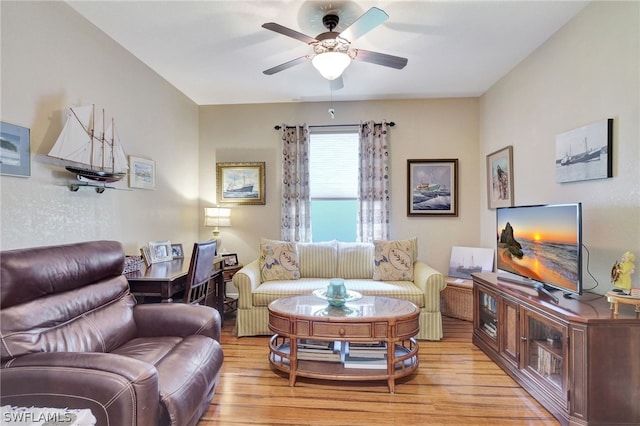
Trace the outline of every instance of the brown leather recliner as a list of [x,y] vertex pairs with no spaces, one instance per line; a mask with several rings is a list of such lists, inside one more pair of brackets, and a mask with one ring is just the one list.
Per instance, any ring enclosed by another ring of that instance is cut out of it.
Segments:
[[124,252],[120,243],[112,241],[97,241],[65,245],[6,251],[0,253],[1,272],[0,293],[1,364],[0,373],[1,404],[31,407],[90,408],[99,425],[180,425],[195,425],[208,406],[217,385],[223,361],[223,353],[220,344],[220,316],[214,308],[182,304],[160,304],[138,305],[130,293],[127,279],[123,276]]

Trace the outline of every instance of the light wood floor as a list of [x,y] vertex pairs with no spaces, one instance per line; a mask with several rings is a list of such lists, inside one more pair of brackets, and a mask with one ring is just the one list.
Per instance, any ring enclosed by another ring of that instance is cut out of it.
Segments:
[[478,425],[560,425],[554,418],[485,355],[471,343],[471,322],[444,317],[444,340],[437,342],[421,341],[419,351],[420,368],[414,375],[397,381],[395,394],[389,394],[385,382],[346,382],[324,381],[299,378],[295,387],[289,387],[287,378],[271,369],[268,360],[268,336],[236,338],[233,334],[235,318],[227,316],[223,330],[222,343],[225,358],[220,381],[211,404],[197,426],[226,425]]

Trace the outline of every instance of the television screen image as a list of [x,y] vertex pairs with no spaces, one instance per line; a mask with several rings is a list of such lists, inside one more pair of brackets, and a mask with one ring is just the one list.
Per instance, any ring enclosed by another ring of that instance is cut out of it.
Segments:
[[581,225],[581,203],[569,204],[507,207],[496,209],[497,228],[497,242],[496,265],[499,272],[503,271],[525,278],[521,281],[511,280],[519,283],[528,284],[530,280],[561,290],[567,293],[582,294]]

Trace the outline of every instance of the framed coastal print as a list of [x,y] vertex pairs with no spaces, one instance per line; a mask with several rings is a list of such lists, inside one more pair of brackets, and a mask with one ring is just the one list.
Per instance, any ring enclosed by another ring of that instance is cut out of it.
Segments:
[[458,216],[458,188],[457,184],[458,164],[458,159],[408,159],[407,164],[407,216]]
[[556,173],[556,182],[561,183],[610,178],[612,177],[613,130],[613,119],[609,118],[556,135],[555,169]]
[[500,207],[509,207],[514,205],[513,166],[513,151],[512,146],[508,146],[486,156],[487,166],[487,180],[488,208],[493,209]]
[[265,190],[265,162],[229,162],[225,163],[216,163],[217,199],[219,203],[250,204],[263,205],[266,203]]
[[155,178],[156,174],[155,161],[148,159],[129,155],[129,186],[133,188],[150,189],[155,189]]
[[10,175],[24,177],[30,177],[30,129],[4,122],[0,122],[0,173],[4,175]]

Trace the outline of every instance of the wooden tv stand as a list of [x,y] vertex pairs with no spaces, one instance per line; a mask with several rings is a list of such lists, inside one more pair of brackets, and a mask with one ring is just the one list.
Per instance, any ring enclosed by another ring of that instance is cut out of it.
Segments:
[[618,315],[613,315],[606,297],[588,293],[568,300],[557,291],[558,303],[530,288],[497,280],[496,273],[473,273],[473,301],[474,305],[473,342],[564,425],[619,425],[640,424],[640,317],[630,305],[622,306]]

